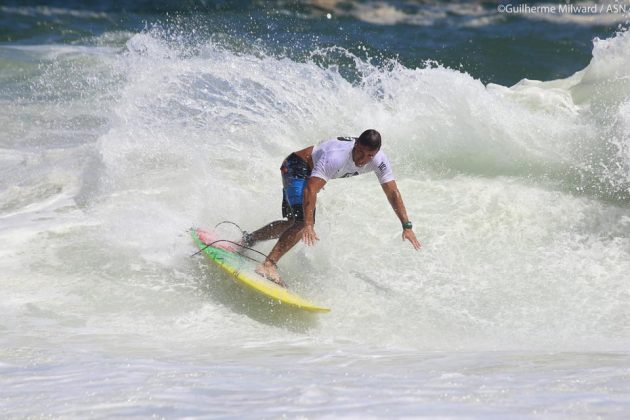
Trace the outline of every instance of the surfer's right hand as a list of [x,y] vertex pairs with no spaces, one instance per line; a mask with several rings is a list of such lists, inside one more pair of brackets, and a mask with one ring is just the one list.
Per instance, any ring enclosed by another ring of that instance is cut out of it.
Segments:
[[302,239],[306,245],[311,246],[315,245],[315,242],[319,240],[319,239],[316,233],[315,233],[313,225],[306,225],[303,230],[302,235]]

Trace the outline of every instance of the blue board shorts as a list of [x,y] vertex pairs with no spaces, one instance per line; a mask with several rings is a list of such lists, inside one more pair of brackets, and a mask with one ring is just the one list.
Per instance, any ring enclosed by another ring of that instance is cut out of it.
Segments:
[[280,169],[282,174],[283,188],[282,213],[283,217],[297,221],[304,221],[303,196],[303,191],[310,176],[311,172],[306,162],[294,153],[293,153],[284,160]]

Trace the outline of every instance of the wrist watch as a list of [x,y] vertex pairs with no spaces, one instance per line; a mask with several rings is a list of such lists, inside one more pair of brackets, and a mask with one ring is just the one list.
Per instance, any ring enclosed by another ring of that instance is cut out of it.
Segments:
[[407,221],[403,223],[402,224],[402,228],[405,229],[412,229],[413,227],[413,225],[411,221]]

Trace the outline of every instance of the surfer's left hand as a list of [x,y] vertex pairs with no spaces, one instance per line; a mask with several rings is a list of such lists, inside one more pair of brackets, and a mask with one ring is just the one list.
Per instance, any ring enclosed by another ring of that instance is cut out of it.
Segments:
[[421,244],[420,243],[417,239],[412,229],[403,229],[402,236],[402,237],[403,242],[405,239],[411,242],[415,250],[419,250],[421,248]]

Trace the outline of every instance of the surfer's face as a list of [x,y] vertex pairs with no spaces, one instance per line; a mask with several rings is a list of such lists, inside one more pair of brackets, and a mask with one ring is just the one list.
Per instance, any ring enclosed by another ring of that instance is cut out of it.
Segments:
[[372,150],[360,144],[356,143],[353,148],[352,156],[354,163],[357,167],[362,167],[374,158],[374,156],[378,153],[379,149]]

